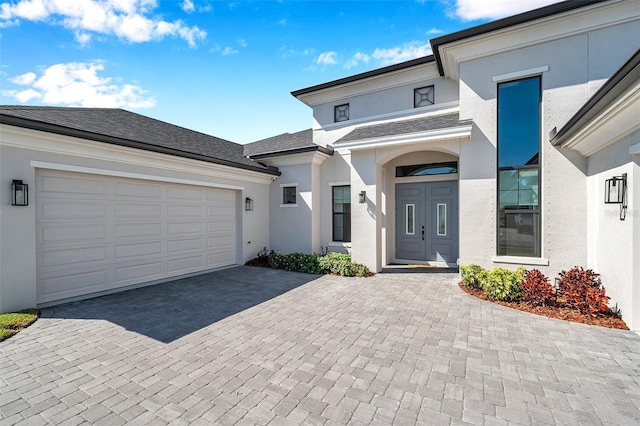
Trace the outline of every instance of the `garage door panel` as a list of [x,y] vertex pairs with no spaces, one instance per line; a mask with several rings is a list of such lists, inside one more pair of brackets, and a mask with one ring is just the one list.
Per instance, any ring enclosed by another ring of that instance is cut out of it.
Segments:
[[155,199],[160,198],[162,189],[160,185],[126,182],[128,183],[120,182],[116,182],[114,185],[114,195],[117,197],[123,197],[127,198],[132,197],[136,199],[145,198]]
[[44,247],[48,245],[52,245],[81,243],[106,241],[106,225],[72,224],[43,224],[37,237],[39,246]]
[[193,256],[174,259],[169,260],[167,264],[169,273],[186,273],[199,270],[205,268],[202,255],[196,255],[198,256]]
[[114,215],[116,219],[139,218],[145,217],[143,218],[157,219],[162,217],[162,208],[161,204],[140,203],[116,202],[114,205]]
[[163,274],[163,270],[162,269],[163,263],[159,261],[152,262],[137,264],[133,266],[122,266],[114,268],[115,281],[122,285],[126,285],[135,284],[131,281],[143,282],[162,278]]
[[103,246],[99,246],[97,247],[59,248],[50,250],[45,250],[41,251],[41,266],[46,267],[56,267],[70,265],[80,265],[98,262],[104,262],[107,258],[107,249]]
[[198,238],[196,239],[176,240],[172,240],[168,241],[168,245],[167,249],[169,254],[174,254],[180,252],[195,250],[202,250],[203,246],[203,238]]
[[183,186],[185,187],[167,187],[167,196],[168,200],[177,200],[181,201],[190,200],[194,200],[200,202],[203,198],[203,189],[199,188],[194,188]]
[[36,200],[38,303],[44,303],[200,271],[235,264],[237,259],[236,212],[237,191],[67,172],[37,169]]
[[58,193],[67,198],[71,194],[89,194],[102,196],[106,194],[106,186],[105,181],[86,178],[77,178],[46,175],[41,177],[39,183],[40,193]]
[[60,221],[68,221],[106,219],[107,209],[105,203],[95,202],[88,202],[80,200],[68,200],[64,202],[57,200],[47,200],[40,204],[37,212],[41,221],[53,220]]
[[226,253],[209,254],[207,257],[207,264],[208,268],[212,268],[221,267],[229,264],[229,262],[233,262],[234,254],[230,252],[224,252]]
[[214,217],[220,220],[235,220],[235,208],[230,206],[207,206],[207,217]]
[[145,242],[129,244],[114,244],[114,254],[116,260],[127,259],[134,260],[132,259],[146,257],[152,255],[160,255],[162,252],[162,241],[155,241],[151,242]]
[[105,270],[93,270],[82,272],[76,271],[59,275],[46,276],[42,277],[39,283],[39,289],[40,293],[39,302],[42,303],[54,300],[76,296],[106,289],[107,285],[107,274]]
[[235,221],[208,221],[207,224],[207,233],[214,233],[218,234],[219,233],[234,234],[235,226]]
[[156,223],[114,223],[114,236],[117,238],[136,238],[151,237],[160,238],[162,235],[162,225],[160,221]]
[[198,217],[198,218],[202,217],[203,207],[200,205],[169,205],[167,209],[167,214],[168,218]]
[[169,236],[173,237],[182,235],[187,234],[195,234],[193,233],[201,234],[203,231],[203,226],[202,222],[179,222],[177,223],[169,223],[167,229]]
[[235,202],[235,195],[232,191],[221,189],[213,188],[207,189],[207,200],[210,204],[215,205],[219,204],[225,206],[231,204],[232,206]]

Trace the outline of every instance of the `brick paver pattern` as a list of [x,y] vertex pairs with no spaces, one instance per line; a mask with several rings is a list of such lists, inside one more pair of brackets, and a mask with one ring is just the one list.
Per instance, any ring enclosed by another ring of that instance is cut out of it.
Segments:
[[592,424],[640,424],[640,337],[633,332],[607,329],[545,318],[516,311],[471,297],[456,287],[457,275],[442,273],[383,273],[371,278],[322,277],[246,266],[46,309],[36,324],[0,344],[0,424],[184,425],[189,424],[292,424],[464,424],[483,425],[534,424],[551,425]]

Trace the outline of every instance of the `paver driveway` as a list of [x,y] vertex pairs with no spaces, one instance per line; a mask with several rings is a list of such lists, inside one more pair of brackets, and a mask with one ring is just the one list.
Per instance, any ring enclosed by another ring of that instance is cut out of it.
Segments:
[[367,279],[312,276],[253,267],[240,267],[211,274],[48,309],[36,324],[0,345],[0,424],[59,424],[277,424],[368,423],[425,424],[640,424],[640,337],[631,332],[611,330],[543,318],[477,300],[459,290],[452,274],[382,274]]

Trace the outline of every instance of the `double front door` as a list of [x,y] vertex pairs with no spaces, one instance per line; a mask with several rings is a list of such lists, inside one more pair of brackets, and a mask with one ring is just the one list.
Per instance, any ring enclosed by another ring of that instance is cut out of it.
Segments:
[[397,260],[431,261],[455,263],[458,257],[459,244],[458,231],[458,181],[444,181],[442,182],[428,182],[396,184],[396,256]]

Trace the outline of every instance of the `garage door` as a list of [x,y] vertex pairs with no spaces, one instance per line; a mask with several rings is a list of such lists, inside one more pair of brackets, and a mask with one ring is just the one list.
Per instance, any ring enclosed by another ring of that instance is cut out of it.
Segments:
[[232,190],[77,173],[44,170],[38,169],[36,186],[37,272],[38,304],[114,289],[131,285],[236,264],[236,193]]

